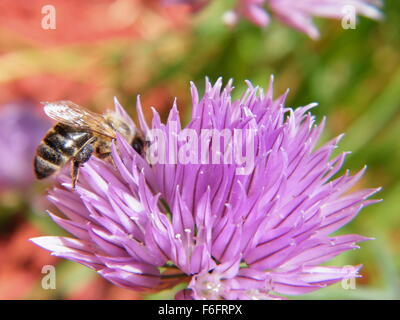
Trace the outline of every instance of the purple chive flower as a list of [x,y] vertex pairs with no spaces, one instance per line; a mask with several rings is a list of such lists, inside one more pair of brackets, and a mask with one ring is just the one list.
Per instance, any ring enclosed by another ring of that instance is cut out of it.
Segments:
[[[319,38],[319,32],[313,22],[313,17],[320,17],[336,19],[354,20],[352,15],[360,15],[377,20],[382,18],[381,12],[377,9],[382,5],[382,0],[237,0],[237,4],[236,9],[225,16],[227,24],[231,24],[236,22],[238,16],[241,16],[258,26],[263,27],[267,26],[270,21],[270,17],[267,11],[268,10],[278,19],[283,23],[306,34],[313,39]],[[178,2],[184,2],[193,6],[198,4],[198,0],[181,0]],[[177,0],[170,0],[170,2],[177,2]]]
[[0,162],[0,189],[11,188],[24,188],[30,185],[34,180],[34,176],[32,168],[32,159],[34,155],[36,147],[48,128],[49,123],[34,112],[34,106],[28,102],[16,102],[5,105],[0,108],[0,149],[3,150],[2,155],[2,159]]
[[[318,125],[309,111],[315,103],[294,110],[284,106],[286,94],[274,100],[272,82],[266,92],[248,82],[248,89],[240,99],[232,101],[231,94],[233,89],[231,80],[224,89],[220,78],[213,86],[207,79],[204,97],[200,98],[196,88],[192,83],[191,90],[193,104],[192,119],[186,128],[199,133],[205,129],[231,130],[245,129],[254,130],[254,168],[247,174],[237,174],[238,164],[155,163],[151,165],[120,136],[114,143],[112,153],[113,164],[92,157],[82,168],[76,190],[72,190],[70,176],[60,175],[61,186],[50,191],[49,199],[64,213],[65,219],[49,213],[53,220],[74,237],[41,237],[32,239],[33,242],[59,256],[88,266],[116,285],[135,290],[165,288],[184,281],[188,287],[177,294],[176,299],[272,299],[308,293],[347,278],[358,277],[359,265],[352,268],[325,266],[321,264],[346,251],[357,248],[356,243],[369,239],[359,235],[330,235],[353,219],[362,208],[378,201],[367,199],[379,189],[367,189],[349,192],[361,177],[365,169],[352,176],[347,172],[341,176],[335,176],[342,166],[346,152],[331,159],[331,155],[341,137],[336,138],[317,149],[316,145],[323,130],[325,121]],[[166,124],[161,123],[158,113],[154,109],[151,129],[145,122],[139,98],[137,108],[140,126],[146,136],[154,142],[154,131],[163,132],[167,138],[163,144],[168,157],[174,150],[173,138],[182,133],[176,102],[172,107]],[[123,114],[123,108],[116,102],[116,109]],[[207,140],[210,152],[214,141]]]

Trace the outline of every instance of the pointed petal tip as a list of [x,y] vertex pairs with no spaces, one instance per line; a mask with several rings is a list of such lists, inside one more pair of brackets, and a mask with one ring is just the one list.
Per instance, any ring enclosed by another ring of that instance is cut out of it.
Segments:
[[54,240],[54,239],[59,237],[51,236],[41,236],[37,237],[30,238],[27,240],[47,250],[49,250],[48,248],[49,242]]

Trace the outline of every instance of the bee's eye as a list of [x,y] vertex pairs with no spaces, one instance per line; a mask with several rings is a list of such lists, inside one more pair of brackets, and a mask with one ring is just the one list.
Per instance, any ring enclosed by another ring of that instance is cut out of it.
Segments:
[[132,143],[132,146],[134,149],[138,154],[142,154],[143,149],[144,147],[144,143],[142,139],[138,137],[134,138],[134,139]]

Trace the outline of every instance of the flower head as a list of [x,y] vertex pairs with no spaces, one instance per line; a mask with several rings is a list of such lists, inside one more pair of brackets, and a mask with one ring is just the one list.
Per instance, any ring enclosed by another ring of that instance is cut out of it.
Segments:
[[[111,164],[93,157],[82,168],[76,190],[72,190],[70,177],[60,175],[61,186],[50,191],[50,200],[64,213],[65,219],[50,213],[55,222],[75,237],[34,237],[33,242],[51,251],[54,255],[75,261],[94,269],[101,275],[117,285],[136,290],[162,288],[184,281],[189,286],[177,294],[177,299],[268,299],[311,292],[346,278],[358,276],[359,265],[353,268],[330,267],[319,265],[344,252],[358,247],[355,243],[368,239],[358,235],[330,235],[354,218],[363,207],[377,200],[366,200],[379,189],[369,189],[347,193],[363,175],[364,169],[352,176],[347,172],[342,176],[333,178],[342,166],[346,152],[330,159],[340,137],[316,148],[324,123],[317,125],[309,111],[315,103],[294,110],[284,106],[286,95],[274,99],[272,83],[266,92],[248,82],[248,89],[239,100],[231,100],[232,82],[223,89],[221,78],[213,86],[207,79],[205,93],[201,100],[195,85],[191,86],[193,105],[192,119],[185,129],[181,128],[176,102],[172,108],[167,121],[164,125],[154,109],[151,128],[145,122],[139,98],[137,104],[140,128],[152,144],[143,158],[120,136],[113,145]],[[253,164],[247,172],[236,170],[247,165],[242,161],[230,161],[227,155],[252,155]],[[221,136],[210,135],[205,139],[208,132],[241,132],[242,140],[228,135],[223,138],[230,143],[219,144]],[[210,160],[214,154],[227,156],[219,162]],[[233,147],[231,142],[246,142]],[[158,157],[165,151],[165,159]],[[194,132],[199,137],[197,146]],[[123,111],[117,102],[117,110]]]
[[[237,0],[237,5],[235,11],[228,15],[227,23],[237,22],[237,16],[242,16],[256,25],[263,27],[267,26],[270,21],[270,17],[265,7],[278,19],[285,24],[306,34],[313,39],[319,38],[319,32],[313,22],[313,17],[323,17],[325,18],[355,20],[356,15],[361,15],[373,19],[381,19],[381,13],[377,8],[382,5],[381,0],[286,0]],[[179,2],[185,2],[193,6],[197,5],[199,1],[193,0],[183,0]]]

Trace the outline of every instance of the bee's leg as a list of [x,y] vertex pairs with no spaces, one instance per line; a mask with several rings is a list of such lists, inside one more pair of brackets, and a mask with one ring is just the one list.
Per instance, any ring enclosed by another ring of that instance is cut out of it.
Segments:
[[103,159],[109,158],[110,157],[112,153],[110,152],[104,152],[102,153],[97,153],[98,157],[98,158]]
[[107,160],[112,164],[113,164],[116,169],[116,166],[111,155],[112,155],[111,148],[106,144],[99,144],[96,149],[96,154],[98,158],[102,159]]
[[72,166],[71,170],[72,184],[74,190],[75,190],[76,182],[78,178],[79,172],[79,167],[84,163],[88,161],[93,153],[94,152],[93,143],[96,139],[97,138],[92,138],[87,141],[84,146],[80,149],[72,160]]
[[113,165],[116,170],[117,168],[117,167],[114,161],[114,160],[111,155],[113,154],[110,152],[105,152],[107,153],[102,153],[101,156],[102,159],[106,159]]
[[96,150],[96,154],[98,158],[103,159],[104,159],[110,156],[111,154],[111,149],[110,144],[104,141],[100,141],[97,143]]
[[74,160],[72,162],[71,172],[72,182],[72,186],[73,190],[75,190],[76,182],[78,178],[79,172],[80,163]]

